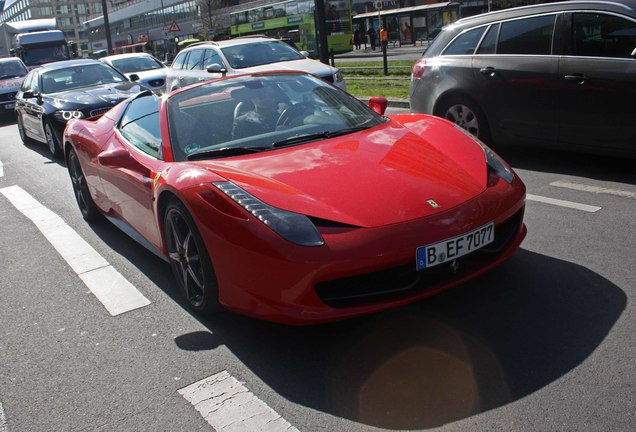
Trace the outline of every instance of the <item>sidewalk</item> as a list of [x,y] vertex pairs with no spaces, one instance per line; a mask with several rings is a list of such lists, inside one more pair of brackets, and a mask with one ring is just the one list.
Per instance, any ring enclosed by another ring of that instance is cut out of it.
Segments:
[[[422,55],[428,44],[425,41],[422,45],[418,42],[417,44],[405,44],[401,46],[397,45],[394,48],[390,43],[387,48],[387,57],[398,56],[412,57],[414,61],[422,57]],[[377,46],[375,50],[371,50],[370,45],[365,48],[363,44],[360,50],[353,49],[352,51],[333,55],[335,59],[351,59],[374,58],[378,57],[382,59],[382,49]]]
[[[414,63],[421,58],[427,44],[422,45],[418,43],[417,45],[410,45],[396,46],[394,49],[390,44],[387,48],[387,58],[399,56],[401,60],[412,60]],[[382,50],[377,47],[375,51],[371,50],[369,46],[365,49],[363,45],[362,49],[334,55],[335,60],[345,60],[349,59],[353,61],[383,61]],[[410,104],[408,99],[388,98],[388,106],[394,108],[399,108],[410,109]],[[359,97],[357,98],[367,104],[370,96]]]

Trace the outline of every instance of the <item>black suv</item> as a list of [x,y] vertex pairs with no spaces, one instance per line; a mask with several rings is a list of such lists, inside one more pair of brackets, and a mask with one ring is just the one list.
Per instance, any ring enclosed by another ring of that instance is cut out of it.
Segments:
[[509,9],[462,19],[443,29],[413,68],[409,94],[411,112],[431,113],[454,121],[484,140],[496,145],[512,144],[541,146],[594,153],[636,157],[636,0],[611,1],[571,1],[545,4]]

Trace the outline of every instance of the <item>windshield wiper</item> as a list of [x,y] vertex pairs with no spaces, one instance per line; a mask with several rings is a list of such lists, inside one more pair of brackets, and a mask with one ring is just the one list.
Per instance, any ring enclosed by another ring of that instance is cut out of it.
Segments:
[[321,139],[331,138],[355,132],[367,129],[371,126],[362,126],[360,127],[356,127],[348,128],[332,131],[324,131],[312,134],[300,135],[291,137],[284,140],[277,141],[272,144],[272,148],[277,148],[299,144],[305,143]]
[[21,77],[24,75],[14,74],[8,74],[10,75],[0,76],[0,79],[17,78]]
[[255,153],[271,149],[271,147],[224,147],[218,148],[205,150],[193,153],[186,156],[186,160],[196,160],[206,158],[213,158],[233,156]]

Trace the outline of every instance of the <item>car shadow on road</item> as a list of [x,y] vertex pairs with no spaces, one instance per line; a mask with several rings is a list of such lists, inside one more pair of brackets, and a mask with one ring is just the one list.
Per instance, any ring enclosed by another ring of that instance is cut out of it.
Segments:
[[363,318],[314,327],[289,327],[261,322],[229,313],[201,321],[211,331],[182,335],[175,341],[181,348],[199,350],[224,344],[254,373],[276,392],[294,403],[369,426],[391,429],[424,429],[463,419],[513,402],[547,386],[579,365],[600,345],[626,306],[626,294],[611,282],[581,266],[521,249],[504,265],[469,283],[413,305]]
[[[207,317],[191,314],[208,330],[177,335],[175,345],[185,351],[208,351],[224,345],[251,371],[282,397],[296,404],[368,426],[390,429],[427,429],[463,419],[519,400],[549,385],[582,364],[602,342],[628,304],[625,293],[610,281],[580,265],[521,249],[506,263],[468,283],[409,306],[365,317],[320,326],[294,327],[260,321],[229,312]],[[191,313],[173,279],[168,266],[104,220],[90,226],[114,250],[122,254],[181,307]],[[218,365],[209,372],[216,373],[232,365]]]
[[494,148],[512,167],[534,171],[563,174],[606,181],[632,184],[636,184],[636,171],[634,167],[636,160],[632,159],[616,157],[594,155],[545,149],[539,149],[524,147],[509,147],[502,146]]

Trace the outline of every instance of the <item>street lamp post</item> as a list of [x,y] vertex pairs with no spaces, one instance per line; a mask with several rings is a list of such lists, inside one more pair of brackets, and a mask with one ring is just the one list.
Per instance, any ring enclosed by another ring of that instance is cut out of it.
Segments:
[[108,17],[107,4],[106,0],[101,0],[101,4],[102,4],[104,24],[106,36],[107,46],[108,55],[113,54],[111,36],[110,30],[110,26]]

